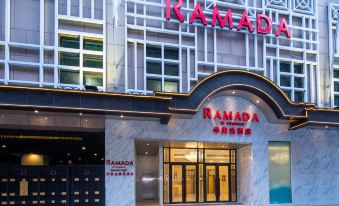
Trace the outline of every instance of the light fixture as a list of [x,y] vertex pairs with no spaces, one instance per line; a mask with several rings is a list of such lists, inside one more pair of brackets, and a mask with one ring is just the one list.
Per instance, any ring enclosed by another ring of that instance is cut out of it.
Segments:
[[145,152],[146,157],[148,154],[148,152]]
[[40,112],[38,110],[34,110],[34,113],[38,114]]
[[7,148],[7,145],[3,144],[2,147],[3,148]]
[[328,127],[326,124],[325,128],[327,129]]
[[81,156],[80,158],[79,156],[78,160],[82,160]]
[[86,147],[84,146],[81,147],[82,150],[86,150]]
[[125,116],[121,115],[119,116],[122,118]]
[[58,162],[62,163],[64,161],[61,160]]
[[256,103],[259,104],[260,102],[260,100],[257,100]]
[[48,120],[48,117],[45,117],[45,120]]
[[233,91],[232,94],[235,94],[237,92]]
[[97,156],[97,153],[94,153],[94,156]]
[[79,115],[82,116],[83,115],[80,111]]
[[225,148],[224,144],[223,146],[222,144],[222,148]]
[[88,122],[87,118],[86,120],[85,118],[85,122]]
[[149,142],[148,144],[147,142],[146,146],[150,146]]
[[101,158],[102,161],[104,161],[104,158]]
[[70,156],[70,153],[67,153],[67,156]]

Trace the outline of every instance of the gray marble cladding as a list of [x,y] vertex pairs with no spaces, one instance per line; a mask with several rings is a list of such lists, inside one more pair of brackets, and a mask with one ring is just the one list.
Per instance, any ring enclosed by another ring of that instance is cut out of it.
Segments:
[[[251,144],[239,150],[238,154],[246,154],[238,159],[240,163],[238,175],[245,177],[238,184],[239,200],[248,205],[254,205],[258,206],[269,205],[268,141],[291,141],[291,155],[292,193],[293,205],[339,205],[339,131],[322,128],[307,128],[290,131],[288,124],[274,124],[269,122],[261,110],[270,108],[262,108],[240,97],[232,96],[218,96],[203,104],[201,108],[206,106],[215,109],[239,112],[246,111],[252,114],[256,112],[260,117],[260,123],[253,122],[250,126],[252,130],[252,136],[240,135],[228,135],[214,134],[212,130],[215,123],[209,120],[204,120],[202,108],[192,118],[184,119],[177,117],[172,118],[168,125],[161,125],[159,121],[118,119],[106,119],[106,158],[134,158],[134,139],[143,139],[185,141],[222,142],[245,144]],[[120,205],[133,205],[135,201],[135,179],[131,177],[122,177],[115,180],[106,179],[106,200],[107,206]]]

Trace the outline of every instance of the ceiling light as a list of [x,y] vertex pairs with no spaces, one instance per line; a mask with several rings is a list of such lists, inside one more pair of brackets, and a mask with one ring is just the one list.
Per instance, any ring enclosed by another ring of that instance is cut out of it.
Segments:
[[326,124],[325,128],[327,129],[328,127]]
[[34,110],[34,113],[38,114],[40,112],[38,110]]
[[79,156],[78,160],[82,160],[81,156],[80,158]]
[[83,115],[80,111],[79,115],[82,116]]
[[260,100],[257,100],[256,103],[259,104],[260,102]]
[[48,117],[45,117],[45,120],[48,120]]
[[97,156],[97,153],[94,153],[94,156]]
[[70,153],[67,153],[67,156],[70,156]]
[[86,150],[86,147],[84,146],[81,147],[82,150]]
[[148,155],[148,152],[145,152],[145,155]]
[[147,142],[146,146],[150,146],[149,142],[148,144]]
[[121,115],[119,116],[122,118],[125,116]]
[[87,118],[86,120],[85,118],[85,122],[88,122]]
[[232,94],[235,94],[237,92],[233,91]]
[[7,148],[7,145],[3,144],[2,147],[3,148]]
[[102,161],[104,161],[104,158],[101,158]]

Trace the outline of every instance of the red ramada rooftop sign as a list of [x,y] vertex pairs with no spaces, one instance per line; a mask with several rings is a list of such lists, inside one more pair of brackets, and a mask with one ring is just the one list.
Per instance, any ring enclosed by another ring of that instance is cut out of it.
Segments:
[[[214,6],[213,10],[211,26],[214,27],[218,23],[221,29],[226,26],[226,22],[230,30],[234,30],[232,10],[228,9],[224,17],[222,18],[217,7],[218,6]],[[256,25],[256,30],[258,34],[267,34],[271,33],[272,29],[272,21],[268,15],[262,14],[257,14]],[[194,10],[189,19],[189,23],[193,24],[196,20],[200,20],[204,26],[207,26],[207,22],[206,17],[200,3],[196,3]],[[242,30],[245,27],[251,33],[255,32],[254,31],[253,25],[248,15],[248,12],[245,10],[243,13],[237,28],[238,31]],[[285,33],[287,38],[291,38],[291,33],[288,25],[285,18],[281,18],[280,23],[275,32],[275,35],[278,37]],[[173,10],[177,18],[181,23],[185,21],[185,19],[180,9],[182,7],[183,1],[181,0],[176,0],[179,2],[173,6]],[[166,0],[166,19],[170,21],[171,15],[171,9],[170,0]],[[265,26],[264,27],[263,22],[265,22]]]

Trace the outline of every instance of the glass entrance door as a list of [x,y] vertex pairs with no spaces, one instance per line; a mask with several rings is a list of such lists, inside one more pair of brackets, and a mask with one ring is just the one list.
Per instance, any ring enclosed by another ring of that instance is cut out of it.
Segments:
[[196,165],[172,165],[172,201],[173,203],[184,202],[196,202],[197,196],[197,174]]
[[172,202],[176,203],[177,202],[183,202],[183,189],[182,184],[183,176],[182,165],[172,165]]
[[220,165],[216,164],[218,165],[206,165],[205,173],[206,175],[206,201],[209,202],[229,201],[229,173],[229,169],[227,165]]
[[196,182],[197,176],[196,165],[186,165],[185,168],[186,168],[185,173],[185,179],[186,185],[185,189],[186,195],[186,202],[196,202],[197,194],[197,186]]

